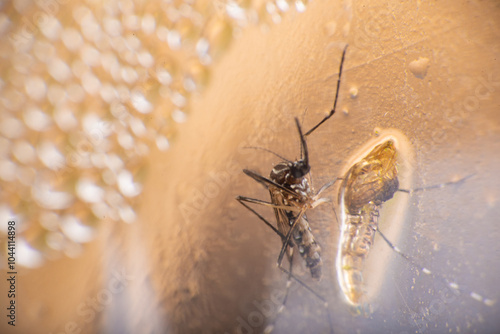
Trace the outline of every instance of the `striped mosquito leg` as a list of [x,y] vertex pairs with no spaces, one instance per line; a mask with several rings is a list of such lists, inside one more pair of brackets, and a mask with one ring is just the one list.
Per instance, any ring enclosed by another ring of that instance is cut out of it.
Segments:
[[[285,291],[285,295],[280,306],[279,307],[277,313],[276,318],[282,313],[285,307],[288,297],[291,284],[292,280],[292,276],[291,276],[293,265],[293,255],[294,255],[293,251],[292,251],[288,259],[289,259],[289,273],[291,273],[287,275],[287,281]],[[263,332],[263,333],[268,334],[272,333],[274,329],[275,325],[276,319],[275,320],[272,324],[267,325]]]
[[325,298],[324,298],[311,288],[305,283],[293,274],[288,270],[284,268],[283,268],[281,263],[278,263],[278,268],[282,271],[287,274],[302,286],[305,288],[317,298],[322,302],[324,308],[327,315],[328,321],[329,322],[330,334],[333,334],[333,325],[330,314],[329,309],[328,303]]
[[399,189],[396,191],[404,192],[410,194],[420,191],[434,189],[439,189],[451,185],[459,184],[464,182],[468,179],[474,176],[476,174],[470,174],[460,179],[455,181],[451,181],[439,184],[428,186],[412,189]]
[[[282,261],[286,245],[290,242],[290,238],[295,225],[293,225],[286,236],[279,231],[261,215],[256,211],[244,202],[255,203],[255,199],[239,196],[236,199],[245,207],[253,213],[267,225],[277,234],[280,236],[283,241],[282,251],[279,256],[277,265],[280,270],[284,272],[288,275],[288,281],[292,279],[296,281],[307,290],[311,293],[322,302],[324,307],[327,314],[329,324],[330,328],[330,333],[333,333],[333,327],[331,319],[327,301],[315,291],[306,284],[292,273],[291,268],[288,270],[282,267]],[[273,325],[269,325],[266,329],[265,333],[271,333],[273,329]],[[286,301],[288,295],[289,283],[287,281],[287,290],[283,306]],[[300,216],[303,214],[299,214],[299,218]]]
[[[256,203],[256,201],[267,203],[267,202],[262,201],[242,196],[238,196],[236,199],[241,204],[253,213],[268,226],[277,234],[282,238],[282,239],[286,237],[279,231],[261,215],[256,211],[245,203],[246,202],[252,203]],[[258,203],[256,204],[260,204],[262,203]]]
[[460,294],[465,294],[477,301],[491,307],[496,303],[496,300],[489,299],[484,297],[480,294],[471,290],[461,286],[455,282],[451,281],[443,276],[439,274],[434,273],[429,269],[425,267],[420,264],[412,257],[402,252],[400,249],[387,239],[387,238],[378,228],[377,231],[388,245],[391,248],[402,257],[408,261],[411,265],[419,270],[425,274],[430,276],[436,279],[442,280],[445,284],[453,290]]

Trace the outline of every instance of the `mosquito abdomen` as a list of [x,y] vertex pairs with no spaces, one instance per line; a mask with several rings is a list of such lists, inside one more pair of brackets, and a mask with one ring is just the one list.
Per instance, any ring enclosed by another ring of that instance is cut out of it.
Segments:
[[293,234],[295,244],[296,244],[300,254],[304,259],[306,261],[306,265],[310,270],[312,278],[320,280],[322,273],[322,268],[321,249],[319,245],[315,240],[313,236],[308,222],[306,216],[303,216],[300,221],[297,225],[295,230]]
[[379,206],[369,202],[358,214],[347,214],[345,224],[346,227],[343,232],[342,239],[340,260],[343,280],[342,289],[349,301],[354,305],[358,305],[363,304],[362,297],[364,296],[363,285],[363,278],[362,273],[364,269],[364,262],[369,253],[370,249],[373,244],[376,231],[378,227]]

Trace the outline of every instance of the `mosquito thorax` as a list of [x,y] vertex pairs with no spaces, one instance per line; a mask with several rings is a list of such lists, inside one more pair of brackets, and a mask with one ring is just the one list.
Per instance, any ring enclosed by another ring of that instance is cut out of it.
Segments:
[[305,176],[310,171],[310,166],[303,161],[299,160],[294,162],[281,162],[274,166],[270,174],[270,179],[281,185],[288,186],[302,183]]

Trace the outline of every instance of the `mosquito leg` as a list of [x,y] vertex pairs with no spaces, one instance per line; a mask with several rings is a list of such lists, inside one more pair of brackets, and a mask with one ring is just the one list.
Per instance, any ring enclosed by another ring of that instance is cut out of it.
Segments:
[[335,113],[336,107],[339,91],[341,79],[343,65],[346,52],[348,45],[346,45],[343,51],[340,63],[339,69],[339,73],[337,83],[336,93],[332,110],[330,112],[327,116],[311,129],[307,132],[306,131],[305,136],[307,136],[317,129],[318,127],[326,121]]
[[327,301],[315,291],[300,279],[293,274],[290,267],[290,270],[285,269],[282,265],[282,261],[287,248],[289,244],[292,233],[297,223],[301,218],[305,211],[306,210],[302,210],[300,214],[296,218],[286,236],[283,240],[283,245],[279,255],[277,265],[279,269],[288,275],[289,279],[292,278],[311,293],[322,302],[324,307],[327,314],[330,329],[330,333],[333,333],[333,327],[331,319]]
[[288,256],[289,264],[289,270],[290,274],[288,275],[287,280],[285,295],[282,302],[282,305],[278,311],[280,313],[285,306],[288,297],[290,285],[291,285],[291,281],[292,277],[291,278],[293,266],[293,257],[294,255],[293,248],[289,257]]
[[246,202],[255,203],[256,200],[254,199],[249,198],[241,196],[238,196],[236,199],[245,207],[253,213],[268,226],[277,234],[280,236],[282,240],[286,237],[279,231],[261,215],[256,211],[245,203]]
[[282,267],[281,266],[282,261],[286,250],[287,245],[289,245],[291,237],[292,234],[297,224],[302,217],[302,216],[305,212],[305,208],[301,210],[301,211],[297,216],[291,226],[287,234],[283,239],[283,243],[278,259],[278,266]]
[[330,334],[333,334],[333,325],[330,314],[328,304],[325,298],[324,298],[311,288],[305,283],[297,277],[290,271],[284,268],[283,268],[281,263],[278,263],[278,268],[285,273],[291,278],[293,279],[306,289],[317,298],[322,302],[324,308],[327,315],[328,321],[329,322]]
[[376,230],[381,236],[390,248],[391,248],[413,266],[423,273],[430,276],[434,279],[441,280],[449,287],[454,291],[461,294],[467,294],[473,299],[488,306],[493,306],[497,301],[487,298],[471,290],[464,287],[459,286],[456,282],[451,281],[445,277],[441,275],[434,273],[429,269],[425,267],[420,264],[412,257],[404,253],[396,246],[378,229]]
[[[333,333],[333,327],[328,306],[328,304],[325,299],[292,273],[293,253],[291,257],[289,258],[290,262],[290,269],[288,270],[282,267],[282,260],[287,246],[286,245],[290,242],[291,232],[295,227],[296,223],[302,216],[303,212],[300,213],[291,228],[286,237],[280,232],[270,223],[261,215],[256,211],[244,202],[255,203],[260,200],[257,200],[241,196],[238,196],[236,199],[245,207],[253,213],[267,225],[277,234],[280,236],[283,241],[282,251],[279,256],[277,265],[280,270],[288,275],[286,290],[281,309],[277,311],[280,312],[284,306],[287,300],[291,279],[295,280],[297,282],[311,293],[322,302],[326,310],[327,315],[330,328],[330,333]],[[267,327],[264,332],[267,333],[271,333],[273,329],[273,325]]]
[[475,173],[468,175],[460,179],[455,181],[451,181],[439,184],[428,186],[412,189],[398,189],[397,191],[403,192],[411,194],[415,192],[426,190],[443,188],[450,185],[460,184],[464,182],[475,175]]

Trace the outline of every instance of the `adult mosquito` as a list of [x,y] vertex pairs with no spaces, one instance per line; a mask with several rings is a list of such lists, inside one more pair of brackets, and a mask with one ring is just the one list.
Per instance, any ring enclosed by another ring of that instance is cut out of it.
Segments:
[[[321,198],[321,194],[335,182],[334,180],[322,186],[319,191],[315,194],[307,176],[310,171],[310,166],[306,136],[312,133],[335,113],[341,79],[343,65],[347,48],[347,45],[343,51],[339,67],[337,85],[333,108],[321,121],[304,134],[297,118],[294,118],[299,135],[301,147],[301,157],[295,162],[274,154],[283,160],[274,166],[268,178],[248,169],[243,169],[244,173],[268,189],[270,194],[271,202],[242,196],[236,198],[242,205],[253,213],[276,233],[281,239],[282,245],[277,262],[279,268],[288,275],[289,280],[293,279],[305,288],[321,301],[325,306],[331,332],[333,332],[330,315],[327,308],[328,305],[326,299],[293,274],[292,269],[294,248],[298,250],[306,265],[313,279],[318,280],[322,277],[322,268],[321,249],[313,235],[305,212],[329,200],[325,198]],[[276,219],[276,227],[250,206],[249,204],[261,205],[273,208]],[[286,253],[289,263],[289,269],[285,269],[281,264]],[[288,295],[288,284],[282,306],[285,305]],[[272,332],[272,326],[266,328],[266,332]]]

